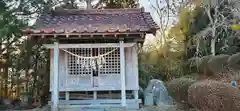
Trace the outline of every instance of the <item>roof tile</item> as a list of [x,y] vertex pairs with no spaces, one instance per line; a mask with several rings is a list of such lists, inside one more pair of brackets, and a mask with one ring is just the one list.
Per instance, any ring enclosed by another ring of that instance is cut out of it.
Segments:
[[157,25],[153,20],[150,14],[151,13],[145,12],[141,9],[116,9],[86,10],[79,10],[69,9],[67,10],[56,10],[49,14],[43,15],[38,19],[34,27],[30,29],[24,30],[24,32],[33,33],[72,33],[100,33],[115,32],[119,33],[123,32],[153,32],[160,28]]

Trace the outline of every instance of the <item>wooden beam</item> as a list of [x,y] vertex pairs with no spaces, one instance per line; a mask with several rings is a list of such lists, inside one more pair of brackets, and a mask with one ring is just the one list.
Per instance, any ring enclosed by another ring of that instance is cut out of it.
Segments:
[[32,36],[43,36],[41,35],[50,36],[55,36],[53,35],[59,36],[57,35],[62,36],[70,35],[68,36],[75,35],[80,35],[84,36],[85,35],[89,36],[94,35],[130,35],[134,34],[132,35],[136,34],[140,34],[143,32],[130,32],[122,33],[118,33],[112,32],[114,33],[93,33],[95,34],[91,33],[67,33],[53,34],[55,33],[51,34],[40,34],[42,33],[34,34],[27,34],[29,37],[29,35]]
[[[120,44],[118,43],[103,43],[105,44],[101,43],[96,43],[98,44],[59,44],[58,47],[61,48],[99,48],[114,47],[120,47]],[[137,43],[125,43],[124,42],[123,47],[132,47]],[[55,47],[54,44],[43,44],[43,46],[47,48],[52,49]]]
[[[121,104],[121,100],[119,99],[99,99],[97,100],[61,100],[60,99],[59,104],[90,104],[94,103],[99,104],[103,103],[108,104],[106,103],[118,104],[116,103]],[[127,103],[141,103],[141,100],[139,99],[135,100],[137,99],[127,99]]]
[[[121,89],[120,83],[119,86],[112,86],[98,87],[93,87],[91,88],[79,85],[77,86],[79,87],[69,87],[61,88],[58,90],[64,92],[67,91],[72,92],[73,91],[77,91],[75,90],[80,91],[120,91]],[[139,90],[137,88],[133,87],[126,87],[126,90]],[[49,90],[52,91],[52,89]],[[120,77],[119,78],[120,80]]]
[[119,41],[120,47],[120,66],[121,80],[121,103],[124,108],[126,105],[126,88],[125,73],[125,61],[124,46],[124,41],[122,40]]
[[[68,101],[64,100],[60,100],[59,103],[59,108],[80,108],[78,109],[85,108],[115,108],[113,107],[118,108],[122,108],[121,103],[121,99],[102,99],[98,100],[70,100]],[[139,103],[142,103],[142,100],[138,99],[137,101],[134,99],[127,99],[127,104],[131,104],[127,106],[129,109],[137,109],[135,110],[139,109]]]

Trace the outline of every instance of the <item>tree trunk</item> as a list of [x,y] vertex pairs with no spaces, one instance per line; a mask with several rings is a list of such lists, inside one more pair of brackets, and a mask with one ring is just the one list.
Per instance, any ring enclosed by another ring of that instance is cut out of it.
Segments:
[[19,75],[17,71],[16,85],[16,98],[20,98],[20,83],[19,79],[20,75],[19,77],[20,73]]
[[7,65],[5,65],[4,70],[4,96],[6,96],[7,98],[8,94],[8,69]]
[[51,49],[47,50],[47,58],[46,56],[47,60],[46,70],[47,70],[45,74],[43,75],[43,79],[44,83],[42,91],[43,90],[44,91],[42,95],[41,96],[41,103],[43,104],[47,104],[48,102],[47,98],[49,98],[49,94],[50,84],[50,78],[49,80],[50,76],[50,50]]
[[[214,57],[216,55],[216,51],[215,46],[217,38],[216,35],[216,20],[214,20],[212,16],[211,9],[211,7],[205,7],[205,11],[206,11],[211,24],[212,25],[211,30],[212,30],[211,41],[210,48],[211,46],[211,53]],[[214,11],[217,12],[217,7],[216,8],[215,6]],[[217,16],[215,15],[213,15],[213,16]]]
[[[9,51],[10,50],[6,50],[6,54],[4,58],[5,58],[6,62],[5,61],[4,74],[4,78],[5,82],[4,82],[5,84],[4,89],[5,87],[4,91],[6,98],[8,95],[8,69],[9,63],[9,59],[10,53],[9,55]],[[9,42],[9,40],[7,40],[7,45]],[[8,49],[8,47],[6,48]]]
[[92,9],[91,1],[93,0],[86,0],[87,8],[88,9]]
[[211,52],[212,56],[215,56],[216,54],[216,42],[217,38],[215,32],[216,34],[216,30],[215,27],[212,27],[212,32],[211,45]]
[[[5,63],[1,63],[0,69],[1,71],[0,70],[1,74],[1,85],[0,83],[1,87],[1,90],[0,88],[1,93],[0,91],[1,100],[4,98],[2,98],[4,94],[4,92],[3,94],[4,86],[4,81],[3,77],[4,79],[3,73],[4,75],[4,66],[3,68],[4,64]],[[0,38],[0,46],[1,56],[0,54],[2,60],[3,58],[4,60],[2,53],[2,38]]]
[[[34,94],[35,89],[39,89],[35,87],[37,86],[36,85],[38,72],[37,69],[38,71],[38,63],[39,55],[38,54],[34,55],[36,56],[35,59],[35,63],[34,61],[35,66],[33,76],[34,80],[33,81],[33,86],[31,92],[34,97],[35,92]],[[36,96],[37,96],[37,95],[36,94]]]

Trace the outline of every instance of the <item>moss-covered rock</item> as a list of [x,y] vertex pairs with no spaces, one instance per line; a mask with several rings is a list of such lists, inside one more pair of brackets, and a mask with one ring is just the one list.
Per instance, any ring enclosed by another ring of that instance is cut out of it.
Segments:
[[177,78],[179,79],[175,79],[171,81],[167,84],[167,88],[170,96],[177,102],[180,104],[181,104],[185,107],[189,107],[188,104],[189,106],[188,98],[187,100],[188,92],[188,88],[196,81],[188,78]]
[[229,84],[228,84],[221,82],[210,80],[204,80],[195,83],[189,88],[188,93],[188,99],[190,103],[194,106],[194,108],[198,109],[201,111],[240,111],[240,91],[235,87],[233,87]]

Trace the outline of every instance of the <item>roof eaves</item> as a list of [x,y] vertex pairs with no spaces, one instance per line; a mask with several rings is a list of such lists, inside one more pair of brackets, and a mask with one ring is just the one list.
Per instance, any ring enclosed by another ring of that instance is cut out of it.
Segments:
[[151,12],[142,12],[142,17],[143,15],[144,20],[150,29],[152,31],[149,31],[155,33],[156,31],[160,29],[160,28],[153,19],[150,13]]

